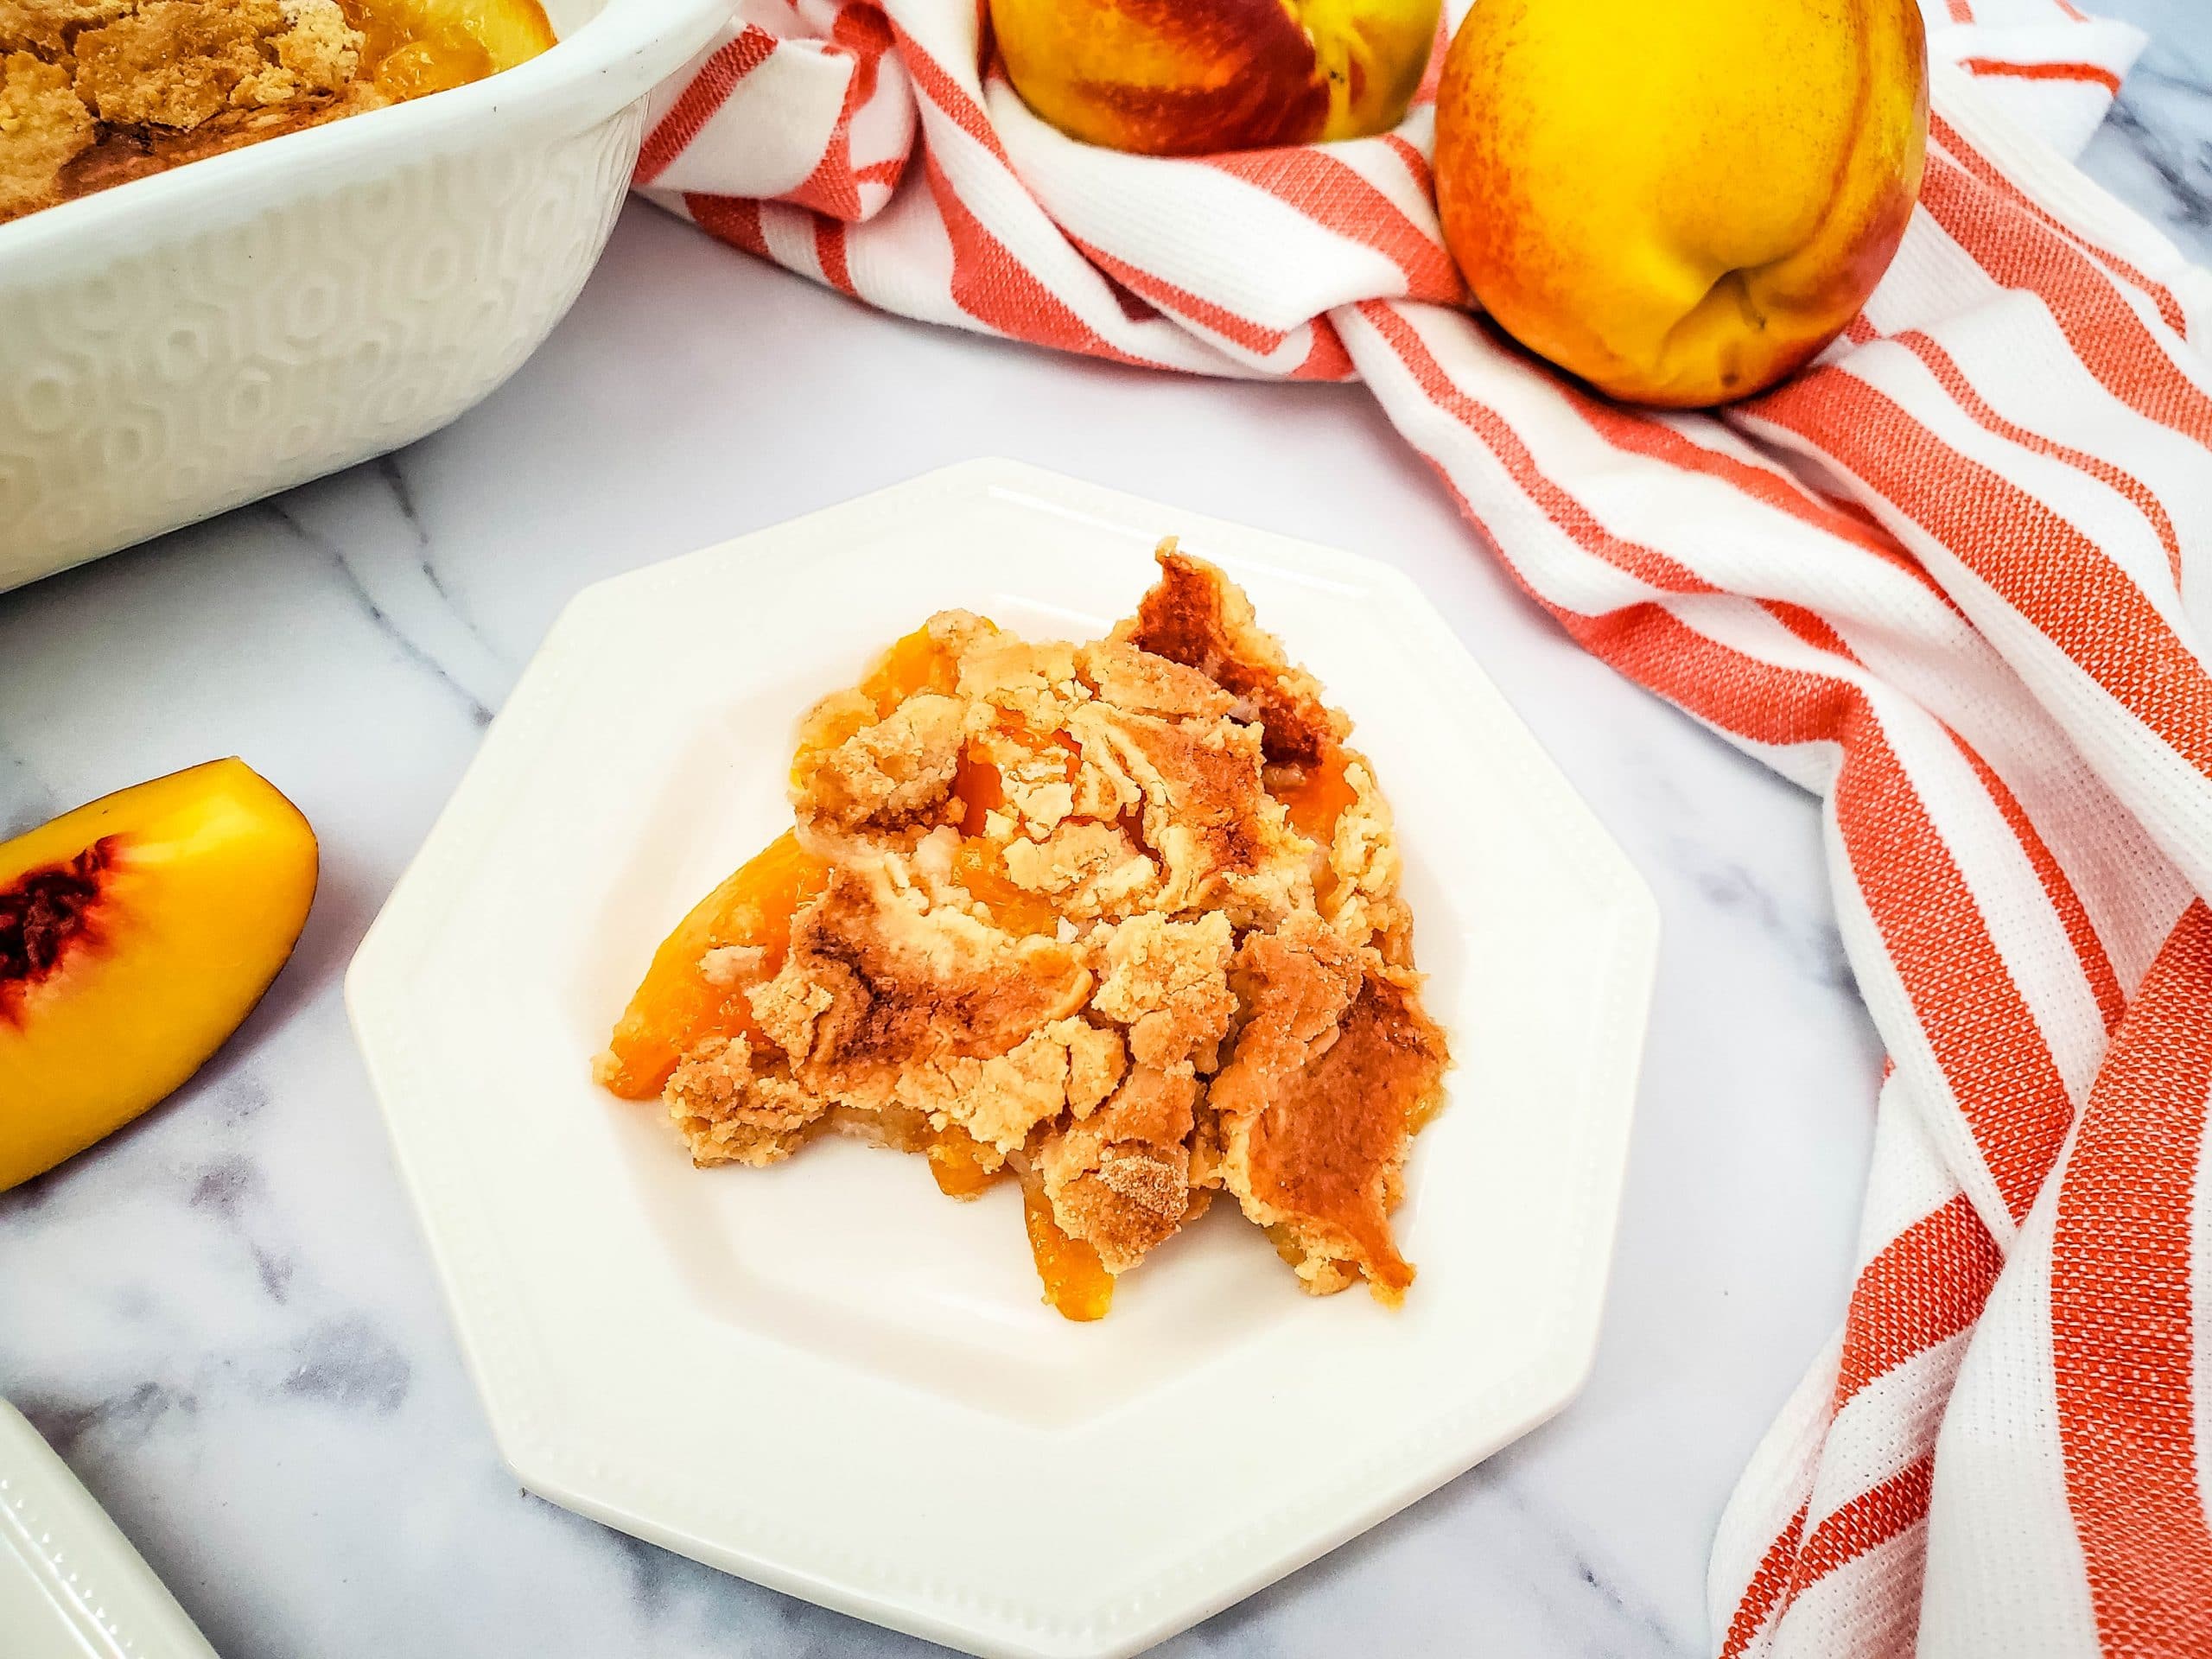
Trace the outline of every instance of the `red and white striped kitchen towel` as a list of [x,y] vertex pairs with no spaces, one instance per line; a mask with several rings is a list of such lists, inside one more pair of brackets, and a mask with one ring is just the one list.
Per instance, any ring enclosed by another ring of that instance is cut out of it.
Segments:
[[1720,1524],[1709,1580],[1713,1644],[1722,1655],[2212,1655],[2212,1165],[2204,1155],[2212,1072],[2212,691],[2202,646],[2212,555],[2212,280],[2072,168],[2141,41],[2059,0],[1928,0],[1936,110],[1923,197],[1896,264],[1850,335],[1789,385],[1716,416],[1635,414],[1596,399],[1507,348],[1465,312],[1430,200],[1427,111],[1375,140],[1187,160],[1141,159],[1079,146],[1039,124],[984,58],[977,0],[737,0],[723,41],[656,104],[638,183],[714,234],[890,311],[1124,361],[1206,373],[1363,380],[1525,587],[1586,647],[1821,798],[1837,906],[1852,966],[1889,1052],[1855,1284],[1841,1327],[1757,1453]]

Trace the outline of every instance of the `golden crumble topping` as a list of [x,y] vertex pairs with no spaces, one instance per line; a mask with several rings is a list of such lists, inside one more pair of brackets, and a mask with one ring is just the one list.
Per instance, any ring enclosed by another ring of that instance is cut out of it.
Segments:
[[226,5],[201,4],[199,0],[146,0],[137,10],[76,37],[75,92],[100,121],[118,125],[149,124],[182,130],[198,126],[225,109],[260,107],[336,92],[351,80],[359,64],[361,35],[348,26],[334,0],[236,0]]
[[537,0],[0,0],[0,221],[219,152],[476,79],[553,43]]
[[823,698],[802,721],[791,777],[795,828],[702,902],[664,945],[594,1071],[617,1093],[661,1096],[697,1164],[774,1162],[822,1131],[852,1132],[926,1155],[945,1191],[969,1198],[1004,1175],[1020,1179],[1047,1296],[1073,1318],[1103,1313],[1113,1281],[1225,1191],[1317,1294],[1365,1279],[1379,1299],[1395,1302],[1414,1277],[1389,1230],[1408,1139],[1439,1103],[1447,1045],[1421,1007],[1390,814],[1344,718],[1256,624],[1245,598],[1217,571],[1168,544],[1138,613],[1100,642],[1027,642],[965,613],[943,613],[890,649],[857,687]]
[[63,167],[92,143],[97,122],[74,92],[69,71],[29,52],[16,51],[0,59],[0,219],[45,204]]

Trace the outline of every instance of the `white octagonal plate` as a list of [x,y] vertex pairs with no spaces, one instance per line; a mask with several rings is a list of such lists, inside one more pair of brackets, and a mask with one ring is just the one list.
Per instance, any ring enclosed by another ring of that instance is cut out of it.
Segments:
[[[1409,581],[1372,563],[995,461],[960,467],[586,590],[560,619],[350,969],[352,1018],[503,1455],[532,1491],[629,1532],[790,1593],[984,1656],[1109,1656],[1134,1653],[1309,1560],[1450,1478],[1560,1408],[1586,1376],[1597,1335],[1656,943],[1656,909],[1637,875]],[[939,1197],[921,1160],[832,1141],[769,1170],[693,1170],[659,1112],[597,1090],[587,1068],[659,939],[694,900],[790,821],[782,782],[798,715],[935,609],[963,606],[1034,635],[1086,638],[1128,611],[1150,580],[1153,544],[1171,532],[1243,583],[1260,615],[1350,714],[1397,813],[1429,1002],[1456,1050],[1448,1108],[1417,1142],[1397,1230],[1421,1275],[1403,1309],[1300,1295],[1261,1234],[1222,1205],[1126,1279],[1106,1321],[1070,1325],[1041,1304],[1010,1187],[963,1206]]]

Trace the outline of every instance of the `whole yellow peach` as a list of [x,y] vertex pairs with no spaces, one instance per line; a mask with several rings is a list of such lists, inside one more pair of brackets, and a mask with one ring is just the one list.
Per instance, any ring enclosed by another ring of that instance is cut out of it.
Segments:
[[1039,116],[1074,137],[1107,147],[1154,155],[1190,155],[1367,136],[1389,130],[1401,121],[1425,71],[1437,27],[1441,0],[989,0],[993,27],[1013,85]]
[[1744,397],[1773,384],[1818,353],[1856,314],[1893,257],[1918,192],[1926,146],[1927,87],[1923,20],[1913,0],[1476,0],[1448,52],[1438,96],[1435,177],[1445,237],[1479,303],[1516,339],[1612,396],[1658,405],[1699,406]]

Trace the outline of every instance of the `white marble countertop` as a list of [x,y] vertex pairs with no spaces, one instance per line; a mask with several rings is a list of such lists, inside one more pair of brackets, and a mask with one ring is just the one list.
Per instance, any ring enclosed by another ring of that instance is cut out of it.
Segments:
[[[1415,575],[1644,873],[1662,903],[1667,931],[1615,1272],[1595,1374],[1560,1417],[1389,1523],[1160,1649],[1175,1656],[1499,1654],[1689,1655],[1705,1651],[1704,1554],[1722,1502],[1758,1434],[1841,1311],[1879,1058],[1830,924],[1810,802],[1586,658],[1519,595],[1359,389],[1214,385],[1055,358],[877,316],[633,204],[574,313],[515,380],[449,429],[407,451],[0,599],[0,836],[110,789],[213,756],[239,753],[298,800],[322,836],[325,884],[296,958],[237,1039],[174,1101],[56,1173],[0,1198],[0,1378],[230,1659],[910,1655],[928,1644],[868,1629],[640,1544],[522,1493],[499,1465],[460,1359],[344,1020],[340,982],[350,953],[556,610],[578,586],[971,455],[999,454],[1394,562]],[[2106,0],[2158,36],[2088,167],[2212,263],[2212,30],[2196,0]]]

